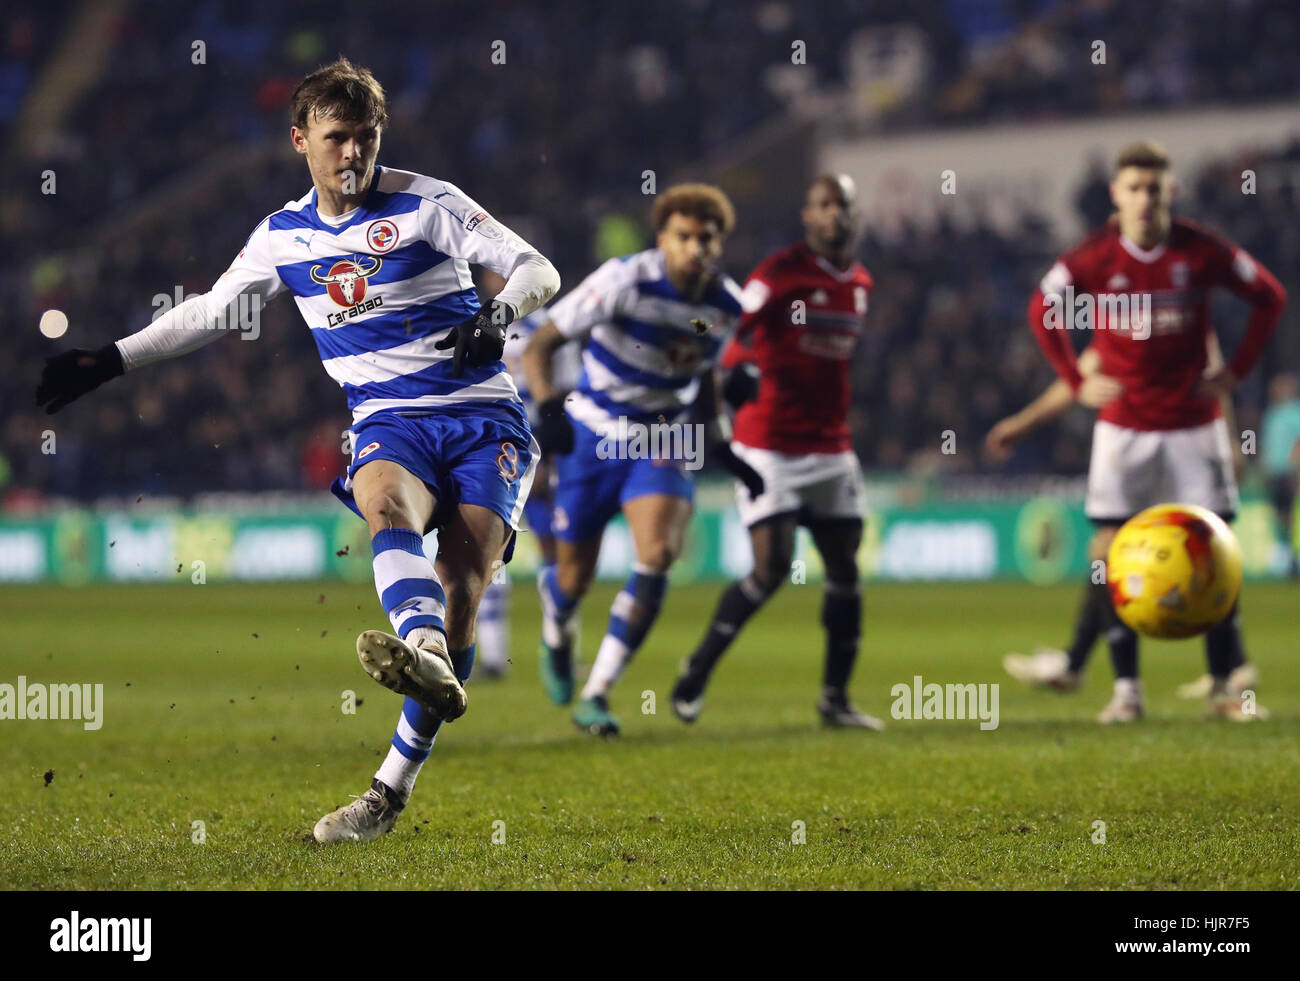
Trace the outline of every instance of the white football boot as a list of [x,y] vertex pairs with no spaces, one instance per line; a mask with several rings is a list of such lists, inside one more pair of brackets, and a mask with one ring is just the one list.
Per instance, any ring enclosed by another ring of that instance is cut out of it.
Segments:
[[373,779],[371,787],[367,792],[350,803],[322,817],[314,827],[313,836],[317,842],[328,843],[343,841],[369,841],[391,831],[404,805],[395,792],[377,779]]
[[1060,649],[1038,648],[1032,656],[1013,652],[1003,656],[1003,668],[1015,679],[1033,687],[1045,687],[1064,692],[1076,691],[1081,683],[1081,675],[1068,671],[1068,654]]
[[1098,715],[1098,722],[1106,725],[1128,723],[1141,720],[1144,715],[1144,706],[1140,691],[1131,693],[1117,691],[1107,705]]
[[[1257,674],[1248,663],[1233,672],[1226,681],[1216,685],[1212,682],[1208,696],[1207,719],[1227,719],[1231,721],[1242,722],[1262,721],[1268,718],[1270,714],[1266,708],[1257,704],[1252,689],[1239,687],[1234,680],[1239,674],[1248,679],[1257,680]],[[1246,690],[1251,692],[1250,698],[1245,697]],[[1248,668],[1252,673],[1245,674]]]
[[[1259,680],[1258,672],[1253,663],[1247,663],[1235,669],[1229,676],[1229,688],[1239,693],[1244,690],[1257,688]],[[1178,697],[1184,699],[1194,699],[1205,698],[1210,695],[1213,681],[1212,676],[1207,673],[1193,681],[1180,685],[1177,690]]]
[[430,631],[438,639],[422,649],[414,647],[399,637],[376,630],[366,630],[357,638],[358,657],[366,671],[376,682],[399,694],[414,698],[444,721],[452,721],[463,715],[467,707],[467,696],[455,673],[441,633]]

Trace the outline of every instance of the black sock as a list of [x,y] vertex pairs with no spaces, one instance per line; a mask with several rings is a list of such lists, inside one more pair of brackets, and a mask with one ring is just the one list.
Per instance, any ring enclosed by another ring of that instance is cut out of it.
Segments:
[[1068,670],[1072,673],[1078,673],[1082,671],[1101,632],[1106,621],[1105,606],[1110,604],[1109,596],[1103,583],[1098,590],[1097,585],[1089,581],[1085,586],[1083,598],[1077,615],[1073,638],[1067,651],[1068,659]]
[[763,605],[769,595],[751,576],[731,584],[722,594],[705,635],[696,650],[689,656],[686,674],[699,682],[701,688],[746,621]]
[[822,609],[822,623],[827,633],[827,645],[823,687],[842,694],[846,689],[858,652],[862,612],[862,600],[855,586],[843,588],[829,583]]
[[1136,679],[1138,674],[1138,637],[1135,631],[1120,620],[1111,602],[1106,583],[1091,584],[1093,589],[1098,591],[1101,599],[1097,601],[1097,606],[1103,617],[1101,622],[1109,647],[1114,672],[1117,679]]
[[1205,645],[1207,661],[1211,676],[1217,679],[1226,679],[1231,672],[1245,663],[1246,659],[1241,634],[1237,603],[1229,614],[1206,633]]

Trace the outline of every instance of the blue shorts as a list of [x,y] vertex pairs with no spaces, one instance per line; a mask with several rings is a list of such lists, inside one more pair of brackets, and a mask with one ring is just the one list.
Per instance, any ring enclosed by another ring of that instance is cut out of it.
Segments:
[[[330,490],[360,516],[352,491],[352,478],[359,467],[376,460],[389,460],[414,474],[426,484],[438,502],[427,532],[448,523],[461,503],[480,506],[496,512],[512,529],[518,529],[540,454],[525,421],[505,409],[478,407],[466,410],[459,407],[434,414],[406,415],[381,411],[352,426],[352,457],[345,479],[335,478]],[[514,536],[506,549],[505,561],[513,554]]]
[[681,461],[645,459],[600,459],[596,451],[602,437],[572,418],[575,434],[575,447],[572,453],[555,458],[558,477],[553,514],[553,532],[555,537],[567,542],[582,542],[598,537],[612,518],[619,513],[625,503],[637,497],[660,494],[680,497],[692,502],[694,494],[693,480]]
[[550,488],[544,488],[534,487],[526,501],[524,509],[524,516],[530,531],[538,537],[548,539],[554,537],[552,526],[552,513],[553,501]]

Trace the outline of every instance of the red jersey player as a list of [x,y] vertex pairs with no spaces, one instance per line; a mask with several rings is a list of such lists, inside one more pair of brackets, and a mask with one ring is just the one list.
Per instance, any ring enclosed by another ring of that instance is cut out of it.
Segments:
[[858,711],[848,702],[847,687],[857,653],[861,616],[856,555],[862,537],[865,496],[860,465],[852,449],[847,418],[850,398],[849,360],[863,326],[873,279],[852,257],[854,188],[849,177],[828,175],[817,178],[808,189],[801,215],[806,239],[766,258],[748,279],[742,293],[743,316],[721,362],[734,371],[723,392],[735,392],[745,362],[758,366],[757,397],[739,407],[731,449],[764,478],[764,492],[755,498],[738,486],[739,512],[750,533],[755,561],[753,572],[730,586],[721,598],[704,639],[684,664],[672,694],[673,711],[684,721],[694,721],[701,712],[708,676],[743,624],[775,593],[791,566],[797,525],[808,526],[826,567],[827,587],[822,616],[828,640],[823,687],[817,710],[827,724],[881,730],[881,721]]
[[[1156,144],[1143,141],[1121,152],[1110,189],[1118,215],[1055,263],[1028,304],[1031,328],[1058,374],[1082,400],[1090,401],[1087,389],[1110,388],[1095,424],[1085,510],[1098,529],[1090,546],[1093,560],[1104,559],[1117,527],[1138,511],[1173,499],[1210,508],[1230,522],[1239,504],[1229,435],[1219,403],[1253,368],[1285,305],[1285,291],[1271,273],[1235,244],[1192,222],[1171,217],[1169,202],[1173,186],[1168,154]],[[1115,696],[1099,717],[1103,723],[1133,721],[1144,712],[1137,677],[1137,635],[1117,619],[1102,581],[1092,585],[1097,614],[1104,621],[1116,675]],[[1245,661],[1236,608],[1206,635],[1212,715],[1249,719],[1228,679]],[[1227,288],[1254,306],[1247,332],[1229,364],[1206,372],[1210,290]],[[1094,327],[1091,339],[1100,359],[1099,373],[1086,383],[1078,370],[1067,329],[1069,325]]]

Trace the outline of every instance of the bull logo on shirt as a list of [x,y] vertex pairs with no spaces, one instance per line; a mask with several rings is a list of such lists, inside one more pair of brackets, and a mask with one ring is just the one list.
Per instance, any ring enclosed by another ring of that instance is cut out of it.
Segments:
[[309,272],[313,282],[326,286],[329,295],[336,304],[343,307],[352,307],[362,302],[366,294],[368,278],[376,274],[382,266],[382,260],[370,255],[368,266],[362,258],[335,261],[325,275],[320,274],[323,265],[314,265]]

